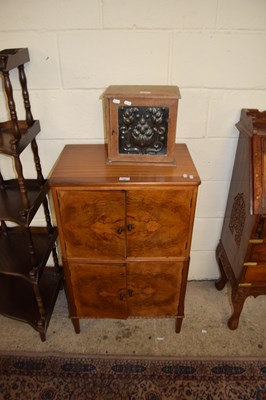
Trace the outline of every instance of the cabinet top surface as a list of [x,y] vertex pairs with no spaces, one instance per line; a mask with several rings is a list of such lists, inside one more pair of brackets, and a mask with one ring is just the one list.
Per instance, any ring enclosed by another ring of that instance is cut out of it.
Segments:
[[102,98],[111,98],[119,96],[122,97],[132,97],[151,98],[156,97],[173,98],[178,99],[182,96],[180,96],[179,88],[176,86],[169,86],[165,85],[163,86],[155,85],[145,86],[123,85],[112,85],[107,88],[102,95]]
[[176,165],[147,165],[135,163],[130,165],[122,163],[118,164],[107,163],[107,146],[102,144],[92,145],[66,145],[63,150],[49,177],[50,186],[66,186],[103,185],[130,186],[135,184],[154,185],[183,185],[198,186],[200,183],[200,179],[186,145],[180,144],[175,144],[175,155]]

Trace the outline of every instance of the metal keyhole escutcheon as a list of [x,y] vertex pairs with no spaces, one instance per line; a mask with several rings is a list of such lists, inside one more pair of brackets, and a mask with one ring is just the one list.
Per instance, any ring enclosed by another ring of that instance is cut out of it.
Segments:
[[120,234],[123,232],[123,227],[119,226],[117,229],[117,233]]
[[135,227],[133,225],[129,223],[127,226],[128,231],[133,231],[131,230]]

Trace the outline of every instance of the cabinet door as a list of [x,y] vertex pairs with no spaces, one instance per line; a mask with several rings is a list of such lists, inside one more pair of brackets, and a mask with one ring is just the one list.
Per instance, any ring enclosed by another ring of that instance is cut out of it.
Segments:
[[188,242],[190,238],[192,201],[192,197],[193,191],[188,189],[182,189],[178,190],[139,190],[127,192],[127,257],[166,257],[185,256],[187,252]]
[[74,258],[106,259],[110,258],[115,259],[124,259],[125,255],[125,203],[125,194],[121,191],[89,191],[83,190],[69,191],[63,190],[58,192],[58,198],[60,210],[61,227],[63,235],[66,257],[70,258]]
[[162,317],[165,316],[177,316],[182,280],[183,262],[132,262],[127,264],[127,281],[128,303],[128,316]]
[[115,318],[124,319],[127,317],[126,296],[126,278],[125,265],[121,264],[104,264],[68,263],[69,273],[69,277],[71,281],[71,289],[77,317],[108,318]]

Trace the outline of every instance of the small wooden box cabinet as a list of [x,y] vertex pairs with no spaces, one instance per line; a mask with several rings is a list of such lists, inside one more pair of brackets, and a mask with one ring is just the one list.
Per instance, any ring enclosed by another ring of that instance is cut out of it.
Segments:
[[109,86],[102,95],[104,112],[105,131],[108,143],[108,162],[120,162],[160,163],[162,164],[175,162],[174,153],[178,104],[180,97],[178,86]]
[[221,274],[221,278],[216,284],[217,290],[222,290],[228,280],[231,284],[232,292],[233,313],[228,322],[229,329],[234,329],[238,327],[239,319],[245,300],[249,295],[256,296],[266,294],[266,226],[265,222],[266,208],[266,112],[260,112],[254,109],[242,109],[240,121],[236,125],[239,131],[239,137],[232,177],[221,237],[216,253]]
[[191,240],[198,186],[201,182],[185,145],[175,145],[175,156],[178,161],[176,166],[167,166],[115,165],[106,163],[107,149],[105,145],[66,145],[50,177],[50,185],[52,190],[62,250],[70,317],[77,333],[80,331],[79,318],[91,317],[95,318],[117,318],[124,319],[131,316],[140,317],[173,317],[177,319],[175,331],[179,332],[184,314],[184,302],[188,271]]

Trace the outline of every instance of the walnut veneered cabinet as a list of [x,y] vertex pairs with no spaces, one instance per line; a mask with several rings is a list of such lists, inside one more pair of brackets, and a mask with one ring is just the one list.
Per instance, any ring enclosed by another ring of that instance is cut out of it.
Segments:
[[266,205],[266,112],[260,112],[255,109],[242,109],[240,121],[236,125],[239,131],[239,137],[225,215],[220,241],[216,251],[217,259],[221,274],[221,278],[216,284],[217,290],[222,290],[228,280],[231,284],[232,290],[232,296],[233,312],[228,321],[229,328],[234,329],[238,328],[239,318],[245,301],[248,296],[266,295],[266,225],[265,221]]
[[176,166],[111,165],[106,163],[107,149],[105,145],[66,145],[50,177],[62,250],[70,315],[76,332],[80,332],[79,318],[90,317],[97,318],[158,317],[173,317],[177,318],[176,331],[179,332],[184,314],[184,301],[186,288],[191,240],[199,179],[198,175],[185,145],[175,145]]

